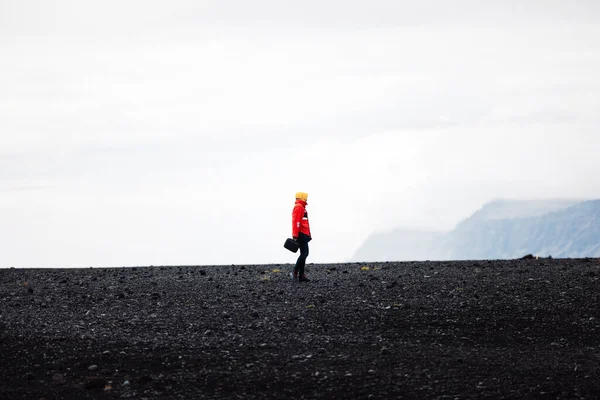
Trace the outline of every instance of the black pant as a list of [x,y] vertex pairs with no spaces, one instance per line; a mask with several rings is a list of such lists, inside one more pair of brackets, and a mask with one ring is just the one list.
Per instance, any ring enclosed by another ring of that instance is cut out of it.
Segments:
[[300,232],[298,239],[300,254],[297,260],[294,270],[298,271],[298,276],[301,277],[304,275],[304,272],[306,260],[309,254],[309,249],[308,242],[312,239],[307,235]]

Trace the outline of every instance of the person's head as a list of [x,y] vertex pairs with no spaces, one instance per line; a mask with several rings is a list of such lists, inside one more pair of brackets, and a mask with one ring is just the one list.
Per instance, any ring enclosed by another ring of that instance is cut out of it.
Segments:
[[303,200],[301,201],[307,202],[308,197],[308,193],[302,192],[297,192],[296,195],[296,199]]

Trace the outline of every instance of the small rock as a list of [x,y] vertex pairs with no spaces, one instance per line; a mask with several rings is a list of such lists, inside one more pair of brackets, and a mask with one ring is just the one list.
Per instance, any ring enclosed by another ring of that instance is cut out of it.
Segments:
[[35,377],[33,373],[29,372],[28,371],[25,375],[26,379],[29,380],[33,380]]
[[104,388],[106,384],[106,380],[104,378],[100,377],[87,377],[84,385],[85,389],[102,389]]
[[390,353],[389,349],[387,347],[383,347],[380,352],[381,355],[389,355]]
[[386,286],[387,289],[390,289],[396,287],[398,285],[396,281],[395,281],[388,283]]
[[63,375],[57,373],[53,375],[52,380],[53,384],[58,385],[62,385],[66,384],[66,380]]
[[204,333],[205,336],[208,336],[212,335],[212,331],[210,330],[206,330]]
[[99,368],[98,367],[97,365],[90,365],[92,366],[88,367],[88,370],[91,371],[95,371]]
[[122,384],[125,386],[129,386],[130,384],[131,383],[127,380]]

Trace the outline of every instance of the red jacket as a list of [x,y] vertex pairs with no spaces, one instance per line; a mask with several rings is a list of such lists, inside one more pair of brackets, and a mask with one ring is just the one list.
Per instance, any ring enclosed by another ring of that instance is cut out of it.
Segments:
[[303,233],[311,238],[310,227],[308,218],[308,214],[305,208],[307,204],[304,200],[297,199],[292,213],[292,236],[295,238],[299,236],[299,233]]

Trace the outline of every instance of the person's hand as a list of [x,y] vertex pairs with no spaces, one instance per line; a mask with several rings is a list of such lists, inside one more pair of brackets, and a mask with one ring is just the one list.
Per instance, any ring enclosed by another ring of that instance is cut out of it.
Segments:
[[298,237],[296,236],[292,238],[294,241],[298,241]]

